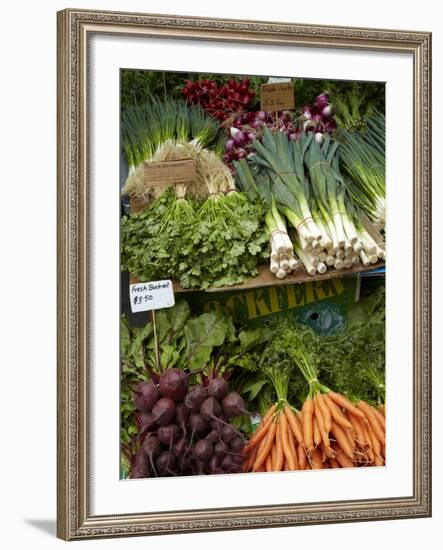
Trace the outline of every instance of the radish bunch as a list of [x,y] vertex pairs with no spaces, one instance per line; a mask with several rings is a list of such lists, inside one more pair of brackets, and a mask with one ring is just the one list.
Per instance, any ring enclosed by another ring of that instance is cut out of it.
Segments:
[[140,382],[134,393],[134,401],[137,411],[140,446],[139,452],[133,458],[130,478],[137,478],[182,475],[234,473],[242,471],[243,457],[242,452],[245,442],[243,435],[229,421],[246,413],[244,402],[238,393],[229,392],[228,382],[222,378],[212,378],[207,385],[196,385],[188,387],[188,375],[179,369],[172,368],[164,371],[159,379],[159,383],[149,382]]
[[188,104],[194,105],[198,105],[203,109],[221,122],[223,122],[233,114],[241,112],[249,107],[256,93],[249,88],[249,79],[244,79],[240,81],[232,79],[228,80],[224,85],[220,85],[214,80],[204,79],[202,80],[186,80],[182,92]]

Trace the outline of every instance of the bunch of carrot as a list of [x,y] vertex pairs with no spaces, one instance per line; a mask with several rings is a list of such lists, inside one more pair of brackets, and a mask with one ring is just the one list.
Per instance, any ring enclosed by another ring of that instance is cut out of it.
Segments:
[[302,429],[294,409],[284,400],[280,400],[272,406],[262,420],[260,425],[243,450],[245,457],[243,468],[244,472],[297,470],[304,469],[308,466],[307,455],[304,447]]
[[385,464],[385,424],[384,409],[377,409],[364,401],[359,401],[355,407],[344,395],[330,391],[306,398],[303,404],[301,414],[301,423],[304,443],[309,463],[313,469],[330,468],[344,468],[360,466],[380,466]]
[[359,401],[355,407],[344,395],[329,391],[325,393],[318,393],[312,398],[306,398],[300,413],[292,408],[289,403],[282,400],[272,406],[262,420],[260,425],[243,450],[245,457],[243,472],[278,471],[335,468],[345,468],[361,466],[380,466],[385,464],[385,427],[384,406],[378,409],[363,401]]
[[361,466],[380,466],[385,464],[385,424],[384,407],[379,409],[362,400],[358,401],[355,405],[343,395],[332,391],[318,381],[318,358],[304,340],[301,334],[294,331],[291,335],[291,355],[296,365],[309,385],[309,391],[300,412],[289,405],[287,398],[290,373],[279,371],[277,366],[268,370],[268,375],[274,386],[277,396],[277,402],[272,406],[264,417],[258,429],[244,448],[245,459],[243,467],[243,471],[276,471],[306,469],[343,468]]

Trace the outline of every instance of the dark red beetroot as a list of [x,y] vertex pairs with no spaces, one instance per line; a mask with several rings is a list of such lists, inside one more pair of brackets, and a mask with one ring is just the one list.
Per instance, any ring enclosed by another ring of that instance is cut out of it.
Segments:
[[153,408],[152,412],[154,416],[155,420],[158,425],[165,425],[169,424],[174,420],[175,414],[175,405],[173,400],[167,397],[163,397],[157,401]]
[[208,424],[203,418],[200,414],[191,414],[190,417],[190,426],[193,433],[200,434],[207,432],[209,427]]
[[177,403],[176,406],[176,422],[184,429],[189,419],[189,412],[188,408],[183,404],[185,403]]
[[231,456],[230,455],[226,455],[221,462],[221,468],[227,473],[241,472],[241,468],[240,463],[239,463]]
[[217,443],[220,439],[220,437],[219,433],[215,430],[211,430],[205,439],[206,439],[212,443],[213,444]]
[[174,454],[178,457],[182,456],[184,453],[186,449],[186,438],[182,436],[175,444],[173,448]]
[[185,373],[179,369],[171,368],[164,371],[159,380],[159,391],[162,397],[169,398],[176,402],[181,401],[187,393],[187,377]]
[[223,378],[214,378],[209,382],[208,389],[208,395],[215,398],[216,400],[220,401],[228,394],[229,388],[228,382]]
[[212,457],[214,452],[214,448],[212,444],[206,439],[202,439],[195,445],[193,453],[195,458],[199,461],[203,461],[206,462]]
[[247,413],[244,402],[240,395],[235,392],[231,392],[223,399],[222,404],[223,412],[226,418],[229,419],[235,418]]
[[143,454],[147,457],[153,471],[156,476],[157,474],[156,469],[154,464],[154,460],[160,455],[161,451],[161,445],[159,439],[155,435],[149,434],[145,437],[141,449]]
[[202,404],[207,397],[207,390],[202,386],[198,385],[192,387],[185,396],[184,401],[185,406],[193,413],[198,413]]
[[170,446],[178,440],[180,433],[180,428],[175,424],[170,424],[168,425],[160,426],[157,431],[157,435],[158,439],[162,444]]
[[215,419],[218,419],[220,415],[222,410],[220,405],[217,400],[213,397],[208,397],[202,404],[200,408],[200,413],[203,418],[208,422]]
[[130,479],[137,479],[146,477],[150,477],[148,462],[145,453],[142,451],[136,455],[135,461],[130,475]]
[[141,411],[151,411],[160,396],[157,387],[154,383],[150,382],[141,382],[137,387],[134,393],[134,403],[137,409]]
[[222,441],[220,441],[214,445],[214,453],[219,459],[223,459],[226,455],[228,452],[228,448],[226,444]]
[[156,461],[156,466],[158,473],[162,475],[169,474],[174,474],[173,469],[175,465],[176,458],[173,452],[164,450],[159,456]]
[[219,458],[218,457],[214,455],[210,460],[209,463],[209,469],[211,473],[218,473],[220,469],[221,462]]
[[242,437],[237,437],[230,443],[231,451],[234,453],[241,453],[245,445],[245,443]]
[[227,425],[224,425],[221,431],[221,437],[224,442],[229,443],[235,439],[238,435],[238,432],[235,427],[229,424],[225,424]]
[[156,422],[156,418],[154,414],[152,412],[142,411],[140,419],[141,425],[140,431],[141,435],[142,435],[149,431],[155,430],[157,426]]

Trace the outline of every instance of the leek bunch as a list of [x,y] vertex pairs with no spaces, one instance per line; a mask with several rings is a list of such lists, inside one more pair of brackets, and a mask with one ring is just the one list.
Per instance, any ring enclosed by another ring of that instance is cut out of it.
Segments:
[[[317,143],[312,134],[303,134],[298,141],[290,141],[280,133],[272,133],[265,129],[262,143],[254,141],[252,145],[254,153],[247,159],[235,163],[238,186],[251,196],[259,195],[268,205],[266,221],[271,241],[271,271],[280,279],[302,263],[309,275],[324,274],[328,267],[346,269],[360,263],[366,267],[385,258],[385,252],[374,240],[364,226],[361,211],[354,202],[339,168],[338,142],[333,142],[328,135],[321,144]],[[292,228],[291,240],[288,234],[285,218]],[[286,237],[292,246],[288,246],[286,241]]]
[[385,179],[385,115],[377,114],[372,117],[365,119],[367,130],[366,132],[355,133],[343,130],[338,133],[338,137],[341,143],[340,148],[340,154],[344,171],[349,178],[348,184],[349,194],[357,205],[365,211],[373,223],[379,228],[383,230],[385,226],[386,194]]

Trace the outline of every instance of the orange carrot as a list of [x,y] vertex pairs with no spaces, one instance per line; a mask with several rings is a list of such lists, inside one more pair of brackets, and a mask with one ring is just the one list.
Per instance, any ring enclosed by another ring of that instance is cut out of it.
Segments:
[[351,424],[354,430],[355,434],[355,439],[358,444],[364,447],[367,443],[365,439],[362,427],[358,418],[352,414],[348,414],[347,417]]
[[310,452],[314,450],[313,431],[313,422],[312,418],[313,414],[313,404],[311,399],[307,398],[303,404],[302,408],[303,434],[304,444],[306,449]]
[[325,427],[323,413],[321,408],[319,399],[320,395],[318,395],[313,399],[314,405],[314,412],[318,427],[320,431],[321,437],[323,444],[325,454],[328,456],[331,454],[330,447],[330,441],[329,437],[328,432]]
[[283,471],[289,471],[290,469],[287,461],[286,459],[284,460]]
[[294,456],[294,451],[291,449],[288,437],[288,430],[289,426],[287,420],[286,415],[282,414],[279,419],[280,423],[280,435],[283,452],[288,464],[290,470],[296,470],[296,464]]
[[257,453],[257,448],[258,447],[254,448],[247,458],[243,465],[243,472],[248,472],[252,467],[256,457]]
[[303,445],[299,444],[297,447],[297,454],[300,471],[306,469],[307,457],[305,449]]
[[272,464],[272,458],[271,453],[269,453],[265,461],[265,468],[266,472],[271,472],[273,471]]
[[324,399],[324,395],[322,394],[318,394],[317,397],[317,403],[323,417],[324,421],[324,425],[325,429],[328,434],[331,430],[332,424],[332,419],[330,410],[326,403]]
[[385,463],[382,457],[377,455],[376,457],[375,455],[375,466],[383,466]]
[[385,404],[380,404],[378,407],[379,412],[384,416],[385,416]]
[[252,471],[261,472],[265,472],[265,468],[263,463],[259,468],[256,469],[258,470],[254,470]]
[[336,459],[330,457],[329,459],[329,463],[331,468],[339,468],[340,466]]
[[381,444],[370,424],[368,424],[367,429],[368,427],[368,432],[370,439],[371,443],[371,447],[376,457],[381,455]]
[[263,439],[264,443],[262,447],[258,451],[256,459],[253,466],[253,471],[257,471],[257,469],[265,463],[267,457],[271,450],[274,441],[277,423],[272,422],[269,428],[267,438]]
[[352,427],[350,423],[340,408],[327,394],[323,394],[323,398],[330,410],[332,418],[337,424],[346,429],[351,429]]
[[364,413],[351,403],[346,397],[341,394],[335,393],[337,392],[330,391],[327,395],[340,407],[348,411],[354,415],[362,419],[365,417]]
[[385,443],[385,437],[384,432],[376,416],[372,407],[367,403],[363,401],[359,401],[358,406],[364,413],[376,437],[380,442]]
[[295,439],[295,437],[288,423],[287,434],[288,432],[288,443],[294,458],[295,469],[297,470],[301,469],[299,467],[298,459],[297,446]]
[[268,419],[273,415],[276,410],[276,404],[273,404],[268,411],[264,416],[262,419],[263,424],[264,423],[267,422]]
[[273,462],[273,471],[281,471],[282,469],[285,458],[283,451],[281,439],[281,425],[279,421],[277,424],[275,440],[275,456]]
[[244,448],[244,452],[247,453],[253,448],[257,446],[265,437],[273,419],[269,416],[266,420],[262,419],[262,421],[259,427]]
[[377,409],[374,407],[372,407],[372,409],[382,428],[385,433],[386,428],[385,419],[384,415]]
[[319,449],[317,448],[311,453],[310,460],[312,470],[317,469],[322,469],[323,465],[321,457],[321,453]]
[[301,426],[299,420],[295,414],[294,414],[289,405],[286,405],[283,410],[287,418],[289,424],[296,439],[299,444],[303,442],[303,436]]
[[[339,447],[341,448],[348,458],[352,459],[354,458],[354,454],[352,446],[350,445],[347,437],[342,427],[337,424],[338,423],[333,422],[332,427],[332,433]],[[333,446],[333,447],[335,451],[335,447]]]
[[335,460],[337,461],[340,466],[340,467],[345,468],[355,467],[355,466],[352,460],[348,457],[346,455],[343,451],[337,444],[333,444],[333,449],[335,450],[336,454]]
[[321,435],[315,415],[313,417],[313,433],[314,443],[315,447],[319,447],[317,446],[321,443],[322,439]]

